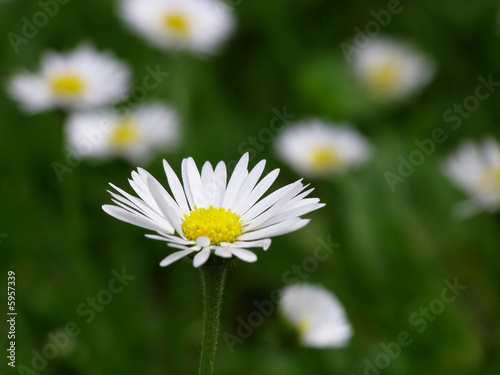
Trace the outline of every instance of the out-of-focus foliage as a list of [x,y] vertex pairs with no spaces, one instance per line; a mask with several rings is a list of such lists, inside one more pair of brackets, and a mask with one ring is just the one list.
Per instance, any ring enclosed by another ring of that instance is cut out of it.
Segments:
[[[393,15],[383,33],[410,41],[435,58],[438,68],[436,78],[421,93],[401,104],[378,103],[360,93],[339,45],[354,38],[356,26],[363,30],[376,12],[387,9],[387,1],[255,0],[229,1],[237,20],[237,31],[217,57],[200,57],[157,50],[129,31],[117,17],[117,1],[70,1],[60,5],[57,13],[15,52],[8,36],[10,32],[22,36],[23,24],[43,9],[39,2],[15,0],[0,2],[0,152],[2,164],[0,233],[7,234],[1,238],[1,276],[5,286],[8,268],[17,274],[17,364],[32,367],[33,350],[41,353],[50,341],[48,334],[63,329],[72,320],[82,330],[40,374],[195,374],[198,367],[201,304],[198,273],[187,261],[162,269],[157,264],[169,252],[164,243],[145,239],[143,230],[106,216],[99,207],[109,202],[108,181],[124,187],[132,166],[123,161],[68,163],[63,134],[65,114],[55,111],[27,117],[5,93],[6,80],[19,69],[37,69],[41,53],[48,49],[70,50],[82,42],[92,42],[99,50],[110,50],[132,66],[137,87],[152,68],[171,73],[154,90],[146,92],[147,99],[165,100],[177,108],[182,119],[182,145],[176,153],[163,153],[145,167],[162,181],[161,158],[166,158],[179,173],[182,157],[192,156],[198,161],[236,160],[249,150],[253,166],[259,159],[268,159],[267,169],[282,168],[277,186],[300,178],[274,156],[269,128],[273,118],[284,111],[299,118],[315,116],[329,120],[352,122],[374,144],[374,159],[355,171],[329,180],[309,180],[326,207],[309,215],[312,223],[298,232],[275,239],[268,253],[260,252],[257,264],[241,264],[229,273],[223,308],[222,332],[236,336],[258,301],[268,300],[274,290],[282,288],[318,245],[318,238],[341,244],[330,256],[302,278],[332,290],[343,301],[355,333],[348,348],[325,350],[298,348],[274,313],[230,350],[222,336],[215,366],[217,374],[364,374],[370,363],[385,366],[383,345],[397,340],[401,332],[408,332],[413,342],[392,359],[383,374],[498,374],[500,370],[500,313],[499,307],[500,217],[484,213],[460,222],[453,217],[453,205],[465,198],[441,173],[442,160],[462,139],[490,134],[500,139],[499,87],[458,125],[443,118],[444,113],[475,93],[479,76],[500,81],[499,5],[492,1],[402,1],[403,12]],[[406,180],[389,189],[384,173],[397,173],[399,164],[418,148],[414,141],[430,138],[435,128],[442,128],[447,137]],[[88,304],[122,268],[135,278],[92,319]],[[440,303],[446,280],[468,286],[452,303]],[[54,161],[69,166],[60,182],[53,168]],[[0,311],[7,311],[5,287],[1,287]],[[1,373],[22,373],[8,367],[3,355]],[[8,348],[4,321],[0,348]]]

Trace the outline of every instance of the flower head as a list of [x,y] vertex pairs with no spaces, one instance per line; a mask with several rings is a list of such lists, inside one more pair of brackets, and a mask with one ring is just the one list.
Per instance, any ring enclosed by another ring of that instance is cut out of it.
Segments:
[[374,96],[391,99],[402,99],[407,97],[416,91],[429,83],[433,76],[435,69],[434,65],[428,57],[414,49],[412,46],[385,38],[377,38],[370,41],[370,44],[360,50],[354,60],[355,71],[361,84]]
[[465,141],[453,155],[449,156],[445,163],[444,168],[446,174],[456,185],[462,189],[470,196],[470,200],[467,201],[458,206],[460,216],[465,217],[481,210],[492,212],[500,210],[500,144],[492,138],[487,138],[479,146],[470,141]]
[[291,125],[281,133],[275,145],[278,155],[292,166],[299,173],[310,176],[326,176],[336,173],[342,172],[367,160],[371,154],[371,149],[368,143],[356,130],[345,125],[333,125],[317,119],[313,119]]
[[322,287],[306,283],[301,283],[288,286],[283,290],[279,303],[279,308],[281,312],[285,317],[296,329],[299,332],[302,345],[313,347],[341,347],[346,346],[352,335],[352,328],[345,314],[344,308],[335,296],[330,292]]
[[208,162],[204,164],[200,175],[193,158],[184,159],[182,165],[182,184],[168,163],[164,160],[164,167],[171,193],[166,190],[156,179],[143,169],[133,172],[130,184],[139,197],[134,197],[116,186],[111,185],[117,192],[110,192],[116,205],[103,205],[104,211],[118,219],[157,232],[157,235],[146,235],[150,238],[165,241],[169,246],[181,250],[167,256],[159,265],[166,266],[183,257],[194,254],[193,265],[197,268],[207,261],[211,254],[224,258],[235,256],[247,262],[254,262],[258,257],[247,248],[259,247],[267,250],[272,242],[269,238],[298,230],[310,221],[299,217],[323,206],[317,198],[305,198],[314,189],[308,189],[299,181],[285,186],[262,198],[278,176],[279,170],[274,170],[260,180],[265,166],[265,160],[260,161],[250,172],[248,168],[249,156],[248,153],[241,157],[227,183],[226,164],[220,161],[215,168]]
[[226,4],[218,0],[122,0],[121,16],[130,26],[156,46],[165,49],[184,49],[204,53],[213,53],[232,31],[234,24],[233,17]]
[[175,111],[169,107],[159,103],[151,103],[141,105],[127,115],[122,115],[116,111],[110,110],[91,113],[75,113],[68,120],[66,127],[66,139],[71,150],[80,157],[98,159],[119,156],[138,163],[146,162],[157,152],[170,150],[177,146],[179,138],[179,123]]
[[12,97],[19,101],[25,110],[31,113],[35,113],[58,107],[66,109],[83,109],[101,106],[113,103],[122,98],[129,88],[130,72],[127,66],[107,53],[99,53],[89,46],[84,45],[70,53],[64,54],[49,52],[43,56],[40,71],[36,73],[21,72],[14,76],[10,82],[8,88]]

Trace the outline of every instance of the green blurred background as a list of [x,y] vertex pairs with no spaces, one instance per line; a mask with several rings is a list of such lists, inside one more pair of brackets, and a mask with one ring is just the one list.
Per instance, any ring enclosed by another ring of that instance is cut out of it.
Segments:
[[[0,313],[7,313],[7,269],[17,274],[17,365],[31,366],[34,349],[40,353],[50,340],[48,334],[59,331],[74,320],[82,331],[39,374],[196,374],[201,330],[201,298],[198,272],[186,261],[162,269],[157,264],[171,251],[161,242],[145,239],[144,230],[108,217],[100,206],[109,202],[108,181],[123,187],[134,166],[119,160],[102,163],[82,162],[59,181],[51,164],[65,161],[63,132],[64,114],[54,111],[27,117],[5,93],[5,83],[19,68],[38,69],[41,53],[47,49],[70,50],[85,40],[114,53],[132,66],[136,85],[140,85],[147,68],[159,65],[171,75],[147,98],[164,100],[176,106],[182,118],[183,143],[178,152],[162,154],[146,168],[165,183],[160,160],[165,157],[178,173],[183,157],[192,156],[199,162],[237,161],[248,139],[268,127],[276,109],[298,116],[350,121],[370,139],[376,152],[372,160],[359,169],[329,180],[309,180],[326,207],[309,215],[313,222],[301,231],[275,239],[268,253],[260,252],[257,264],[241,264],[228,275],[221,331],[236,335],[239,316],[245,321],[254,308],[252,301],[268,300],[272,291],[284,287],[283,274],[312,254],[320,237],[341,244],[330,257],[308,275],[308,281],[325,285],[343,301],[355,333],[347,348],[322,350],[297,347],[284,332],[278,315],[274,314],[231,352],[221,339],[216,364],[216,374],[376,374],[367,368],[400,333],[406,330],[414,341],[381,372],[387,374],[500,374],[499,260],[500,216],[482,214],[460,222],[452,216],[453,205],[466,198],[441,173],[442,159],[466,137],[499,136],[499,94],[495,92],[456,131],[443,121],[443,112],[473,94],[480,75],[500,80],[500,45],[499,10],[496,1],[401,1],[404,8],[383,30],[385,34],[409,40],[434,57],[439,68],[436,78],[422,93],[406,103],[391,106],[367,102],[353,85],[352,74],[339,46],[354,37],[354,27],[362,28],[374,18],[369,12],[387,9],[387,1],[265,0],[231,1],[238,29],[219,55],[209,58],[161,52],[128,31],[116,15],[116,0],[69,1],[16,55],[7,37],[9,32],[21,33],[22,17],[32,17],[41,7],[36,1],[11,0],[0,3],[0,117],[0,154],[2,158],[0,237],[1,276]],[[414,140],[428,138],[436,127],[444,128],[449,137],[394,193],[389,189],[383,173],[397,170],[399,154],[406,158],[415,147]],[[76,308],[108,285],[113,270],[123,270],[136,277],[88,325]],[[456,280],[468,288],[420,331],[408,321],[412,315],[441,297],[445,280]],[[281,167],[276,187],[300,178],[276,158],[271,143],[261,142],[251,164],[267,158],[267,171]],[[30,373],[7,367],[6,318],[2,317],[0,374]]]

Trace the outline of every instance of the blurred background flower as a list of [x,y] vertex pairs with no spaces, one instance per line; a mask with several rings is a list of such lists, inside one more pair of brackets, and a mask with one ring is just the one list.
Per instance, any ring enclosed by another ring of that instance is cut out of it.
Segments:
[[497,141],[490,137],[486,139],[480,144],[475,144],[469,140],[463,142],[455,153],[448,157],[445,164],[445,172],[452,182],[462,189],[470,196],[470,200],[460,203],[457,208],[458,212],[461,217],[466,217],[483,210],[490,212],[494,212],[500,210],[500,146]]
[[92,46],[84,45],[71,52],[62,54],[51,52],[45,53],[42,58],[40,71],[36,73],[21,72],[14,76],[9,85],[9,91],[12,97],[17,100],[27,112],[34,113],[58,107],[69,110],[89,108],[107,105],[117,102],[124,96],[130,85],[130,71],[126,64],[117,60],[109,53],[99,53]]
[[122,0],[120,13],[122,17],[130,26],[156,46],[165,49],[183,49],[195,52],[206,53],[214,53],[229,36],[234,26],[234,21],[229,7],[223,1],[214,0]]
[[353,333],[352,328],[345,314],[344,308],[335,296],[323,287],[306,283],[289,285],[282,292],[279,305],[280,310],[283,315],[294,327],[299,332],[301,345],[319,348],[336,347],[342,347],[347,345]]
[[434,64],[429,57],[416,50],[409,44],[384,37],[378,37],[370,40],[367,45],[362,47],[356,54],[354,58],[354,68],[360,84],[372,95],[383,98],[395,100],[402,100],[414,93],[418,90],[427,85],[434,75],[435,68]]
[[292,124],[279,135],[276,141],[276,151],[279,156],[300,174],[315,177],[327,177],[337,173],[344,172],[349,169],[364,162],[370,157],[372,152],[369,144],[356,130],[345,124],[334,124],[325,122],[318,119],[311,119]]
[[74,156],[82,158],[99,159],[107,159],[111,157],[122,157],[138,165],[142,165],[152,159],[156,153],[172,152],[178,147],[180,135],[180,126],[178,117],[175,111],[167,105],[158,102],[142,104],[136,107],[127,114],[122,114],[118,111],[112,110],[102,110],[98,112],[73,113],[67,121],[65,130],[67,143]]

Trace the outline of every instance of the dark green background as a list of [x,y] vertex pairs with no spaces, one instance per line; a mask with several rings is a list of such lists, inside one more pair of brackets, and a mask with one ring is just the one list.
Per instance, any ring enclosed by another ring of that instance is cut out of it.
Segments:
[[[45,374],[196,374],[199,353],[201,304],[198,271],[185,261],[161,270],[157,263],[170,252],[163,243],[144,238],[145,231],[107,216],[100,207],[111,200],[106,190],[108,181],[125,188],[132,166],[120,160],[103,163],[82,162],[59,181],[52,168],[53,162],[65,163],[63,132],[64,114],[56,111],[28,117],[5,94],[6,79],[21,68],[38,69],[41,53],[48,49],[69,50],[85,40],[114,53],[132,66],[136,85],[140,85],[147,66],[160,68],[172,74],[147,97],[175,104],[182,118],[183,143],[178,152],[162,154],[146,168],[165,183],[160,160],[165,157],[178,173],[183,157],[192,156],[199,162],[237,161],[250,136],[257,137],[282,107],[299,118],[311,116],[352,122],[372,141],[375,151],[374,159],[346,176],[324,180],[307,179],[327,207],[308,215],[313,221],[301,231],[275,239],[268,253],[260,252],[257,264],[241,264],[228,275],[221,330],[236,335],[238,320],[256,310],[251,301],[269,299],[271,292],[284,286],[282,274],[312,254],[320,237],[341,244],[307,279],[335,291],[345,306],[355,332],[350,345],[342,350],[297,348],[274,313],[231,353],[222,340],[217,355],[216,374],[364,374],[367,359],[372,364],[383,350],[380,344],[395,341],[402,331],[409,332],[413,340],[383,373],[388,374],[500,374],[499,268],[500,216],[484,214],[459,222],[452,215],[453,205],[466,198],[441,173],[442,161],[464,138],[498,134],[500,96],[496,91],[454,131],[442,118],[445,111],[474,93],[480,75],[500,80],[499,6],[493,1],[402,1],[403,11],[393,18],[383,33],[412,41],[436,59],[438,75],[421,94],[404,103],[390,105],[369,100],[356,87],[339,45],[354,37],[354,27],[364,28],[373,18],[369,12],[386,9],[387,1],[247,0],[233,2],[238,28],[219,56],[205,58],[159,51],[128,31],[116,15],[117,1],[69,1],[16,55],[7,36],[10,31],[20,35],[23,17],[31,17],[42,8],[34,1],[11,0],[0,3],[0,89],[1,223],[1,270],[0,279],[7,284],[7,269],[15,270],[17,277],[17,364],[31,367],[32,349],[40,352],[49,341],[48,336],[74,320],[83,331],[40,373]],[[435,128],[443,128],[449,138],[392,193],[383,177],[386,171],[397,172],[399,154],[406,158],[416,148],[414,140],[428,138]],[[112,270],[123,269],[136,278],[88,325],[75,309],[108,285]],[[445,280],[456,280],[468,288],[420,333],[409,317],[441,296]],[[275,158],[271,143],[260,142],[251,165],[264,158],[268,160],[267,170],[282,168],[276,187],[301,178]],[[1,374],[22,373],[7,367],[5,321],[2,316],[0,345],[2,349]],[[6,286],[0,288],[0,315],[7,312]]]

